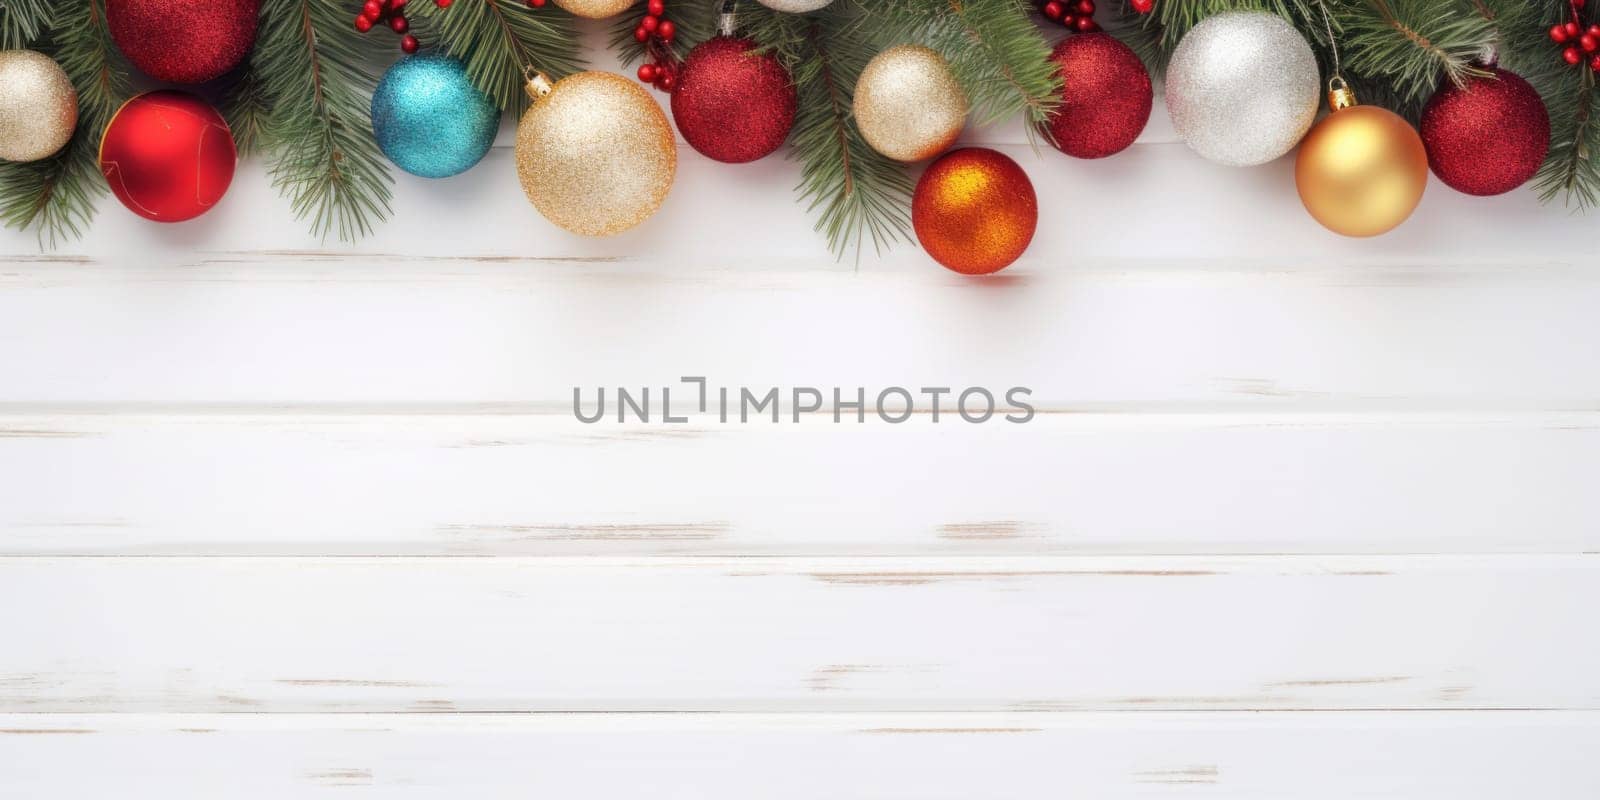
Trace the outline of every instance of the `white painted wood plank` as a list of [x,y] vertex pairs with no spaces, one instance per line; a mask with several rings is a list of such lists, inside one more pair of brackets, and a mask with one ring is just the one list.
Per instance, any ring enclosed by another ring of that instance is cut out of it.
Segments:
[[833,422],[830,415],[806,415],[799,423],[724,425],[703,417],[685,425],[586,425],[560,415],[195,414],[191,415],[0,415],[0,554],[535,555],[833,555],[1091,553],[1448,553],[1600,551],[1600,496],[1592,488],[1600,469],[1600,414],[1046,414],[1025,425],[933,422],[924,414],[904,424]]
[[427,404],[532,403],[547,409],[570,409],[573,387],[664,386],[694,374],[728,387],[865,387],[873,395],[887,386],[1027,386],[1039,408],[1365,408],[1594,410],[1600,402],[1600,271],[1585,267],[1236,269],[1218,261],[1201,268],[1161,263],[1080,265],[979,285],[934,272],[725,269],[630,263],[334,262],[134,269],[27,263],[9,268],[0,311],[0,404]]
[[[1033,246],[1011,274],[1051,271],[1106,258],[1219,259],[1332,264],[1393,263],[1582,262],[1595,221],[1540,202],[1532,191],[1522,190],[1490,199],[1468,197],[1432,180],[1417,213],[1399,229],[1377,239],[1349,239],[1327,232],[1304,212],[1294,188],[1292,156],[1250,170],[1205,163],[1181,144],[1138,146],[1117,157],[1091,161],[1073,160],[1050,149],[1011,144],[998,146],[1029,172],[1040,200],[1041,223]],[[515,178],[510,149],[494,149],[475,169],[454,178],[433,181],[397,174],[393,217],[370,239],[352,245],[315,238],[272,188],[261,162],[242,163],[227,196],[211,214],[176,225],[150,224],[107,199],[89,237],[62,250],[67,255],[92,257],[117,265],[174,266],[194,263],[197,253],[314,249],[408,256],[606,257],[665,258],[662,268],[708,264],[756,267],[787,263],[814,269],[838,268],[813,228],[814,220],[793,197],[800,166],[777,155],[749,165],[719,165],[681,146],[676,186],[659,214],[632,231],[605,240],[573,236],[550,225],[528,204]],[[903,246],[881,259],[868,246],[861,269],[942,272],[916,248]],[[2,230],[0,254],[29,257],[40,252],[34,235]]]
[[1017,714],[421,715],[0,715],[0,784],[19,796],[42,800],[110,796],[187,800],[364,796],[449,800],[514,792],[517,796],[717,798],[913,798],[1164,797],[1213,796],[1342,800],[1360,796],[1419,800],[1588,799],[1600,792],[1600,772],[1591,756],[1600,745],[1600,724],[1595,713],[1537,712],[1372,714],[1356,713]]
[[1154,557],[946,559],[540,559],[0,558],[0,712],[305,711],[1022,710],[1600,708],[1600,641],[1589,634],[1600,589],[1600,556],[1396,557]]

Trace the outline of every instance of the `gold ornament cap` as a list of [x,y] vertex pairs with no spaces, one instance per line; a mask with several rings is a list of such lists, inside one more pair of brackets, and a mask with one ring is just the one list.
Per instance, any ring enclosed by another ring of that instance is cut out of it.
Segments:
[[1335,76],[1330,80],[1327,98],[1330,111],[1336,112],[1359,104],[1355,94],[1342,76]]

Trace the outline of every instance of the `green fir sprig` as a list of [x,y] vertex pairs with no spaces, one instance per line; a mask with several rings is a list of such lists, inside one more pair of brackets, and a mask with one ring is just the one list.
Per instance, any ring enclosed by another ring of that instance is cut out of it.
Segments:
[[519,113],[527,106],[525,70],[529,68],[546,73],[553,81],[584,68],[572,15],[551,4],[535,9],[520,0],[461,0],[441,9],[430,2],[418,2],[406,6],[417,26],[417,35],[430,47],[440,48],[463,61],[470,79],[503,111]]
[[[94,218],[97,202],[107,191],[98,165],[98,146],[107,123],[130,94],[127,70],[113,44],[106,23],[103,0],[76,0],[62,3],[45,30],[27,43],[53,57],[70,79],[78,95],[79,117],[75,133],[63,150],[46,159],[28,163],[0,162],[0,223],[11,228],[36,231],[41,247],[55,248],[67,240],[80,238]],[[0,28],[22,29],[12,16]],[[5,0],[8,16],[20,8]]]
[[369,103],[374,82],[366,59],[368,42],[351,27],[349,5],[335,0],[264,0],[257,43],[248,62],[244,93],[233,96],[241,104],[230,108],[232,118],[251,127],[251,145],[267,144],[273,185],[288,198],[296,217],[310,220],[313,233],[322,237],[334,232],[346,242],[369,234],[389,213],[393,178],[372,134]]

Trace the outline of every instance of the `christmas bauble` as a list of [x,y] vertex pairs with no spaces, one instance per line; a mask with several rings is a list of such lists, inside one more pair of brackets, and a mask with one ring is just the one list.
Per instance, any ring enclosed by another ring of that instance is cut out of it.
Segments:
[[756,43],[747,39],[715,37],[693,48],[680,70],[671,102],[673,118],[686,141],[697,151],[720,162],[743,163],[761,158],[782,147],[793,125],[796,108],[796,90],[782,64],[771,53],[755,53]]
[[777,11],[789,13],[804,13],[820,9],[830,4],[834,0],[760,0],[761,4]]
[[1151,79],[1144,65],[1131,48],[1107,33],[1073,35],[1060,42],[1051,54],[1051,60],[1056,63],[1064,85],[1062,104],[1051,114],[1049,121],[1052,143],[1063,152],[1078,158],[1100,158],[1117,153],[1131,145],[1143,130],[1151,114],[1153,98]]
[[1492,77],[1470,77],[1462,87],[1448,82],[1430,100],[1421,119],[1420,133],[1432,170],[1444,183],[1461,192],[1479,196],[1501,194],[1523,185],[1536,173],[1548,152],[1551,132],[1549,114],[1540,96],[1527,81],[1514,73],[1496,67]]
[[31,162],[49,157],[66,145],[75,130],[78,117],[77,94],[67,75],[56,62],[41,53],[21,49],[0,51],[0,161]]
[[1427,156],[1418,134],[1404,118],[1381,107],[1356,105],[1346,89],[1334,92],[1334,111],[1314,127],[1302,143],[1296,161],[1296,185],[1305,207],[1320,224],[1341,235],[1360,237],[1379,235],[1397,226],[1409,217],[1420,201],[1427,183]]
[[913,198],[913,225],[920,244],[937,262],[956,272],[973,275],[993,273],[1007,267],[1023,254],[1035,233],[1038,215],[1036,196],[1029,177],[1015,161],[993,149],[965,148],[952,151],[933,162],[918,181]]
[[184,92],[163,90],[138,95],[119,108],[103,134],[99,154],[100,167],[114,195],[134,213],[154,221],[175,222],[190,219],[208,211],[221,199],[230,184],[237,159],[232,133],[223,117],[203,99]]
[[256,38],[260,0],[226,0],[222,2],[205,2],[201,0],[107,0],[106,15],[111,35],[119,50],[141,71],[161,81],[190,84],[212,80],[226,73],[242,62],[253,46]]
[[945,59],[931,48],[915,45],[900,45],[881,52],[869,61],[857,81],[853,101],[854,114],[860,132],[870,146],[887,157],[908,162],[930,158],[949,148],[961,133],[968,109],[966,97]]
[[384,154],[402,170],[425,178],[441,178],[459,174],[476,164],[490,150],[499,126],[500,111],[490,99],[473,85],[462,62],[446,55],[429,54],[403,58],[388,69],[374,91],[371,104],[372,121],[375,138]]
[[1230,166],[1251,166],[1271,161],[1287,153],[1302,138],[1314,120],[1321,91],[1318,63],[1304,37],[1282,18],[1266,12],[1232,12],[1213,15],[1194,27],[1180,42],[1173,54],[1166,75],[1165,100],[1176,131],[1190,148],[1211,161]]
[[519,123],[515,153],[519,179],[528,198],[550,222],[575,233],[594,236],[613,235],[641,223],[658,209],[674,182],[677,149],[670,124],[656,102],[637,84],[612,73],[589,71],[571,75],[550,86],[537,77],[529,89],[536,99]]
[[614,16],[634,5],[635,0],[555,0],[556,4],[563,9],[577,16],[596,19],[602,19]]

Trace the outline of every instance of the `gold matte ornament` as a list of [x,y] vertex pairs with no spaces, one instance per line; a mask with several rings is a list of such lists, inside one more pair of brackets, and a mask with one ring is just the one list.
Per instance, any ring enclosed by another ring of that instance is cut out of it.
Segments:
[[968,109],[967,99],[945,59],[932,49],[915,45],[900,45],[879,53],[865,67],[855,87],[853,109],[859,130],[870,146],[887,157],[904,162],[920,161],[940,154],[954,144],[964,125]]
[[557,6],[577,16],[595,19],[602,19],[614,16],[634,5],[635,0],[555,0]]
[[1384,233],[1403,223],[1419,204],[1426,187],[1428,171],[1427,155],[1417,131],[1399,115],[1380,107],[1355,105],[1354,94],[1338,79],[1328,97],[1332,113],[1314,127],[1301,144],[1296,163],[1296,185],[1306,210],[1323,226],[1344,236],[1367,237]]
[[67,75],[54,60],[38,52],[17,49],[0,51],[0,161],[27,162],[41,160],[58,152],[73,136],[78,118],[77,94]]
[[534,101],[519,123],[515,153],[519,180],[529,200],[549,221],[571,232],[592,236],[610,236],[633,227],[657,212],[675,178],[677,151],[672,129],[659,105],[635,82],[611,73],[590,71],[572,75],[551,85],[543,74],[531,77],[527,90]]

